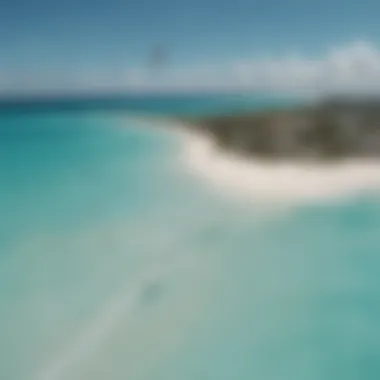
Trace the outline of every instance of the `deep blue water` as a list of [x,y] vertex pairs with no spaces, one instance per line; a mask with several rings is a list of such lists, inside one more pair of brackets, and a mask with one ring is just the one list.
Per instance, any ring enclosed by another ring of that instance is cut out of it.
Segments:
[[0,99],[0,113],[7,114],[18,113],[55,113],[64,111],[69,112],[81,112],[91,111],[96,112],[103,111],[122,112],[126,111],[130,114],[171,115],[178,115],[195,116],[199,115],[231,113],[257,109],[261,109],[281,105],[292,105],[305,102],[292,96],[272,94],[242,93],[211,93],[209,94],[184,94],[128,95],[114,95],[91,97],[79,96],[75,98],[71,97],[41,98],[26,98]]
[[[227,108],[225,99],[214,97],[208,101],[204,98],[160,103],[150,99],[123,113],[101,112],[83,107],[80,113],[57,110],[30,112],[2,112],[0,118],[0,379],[15,380],[98,380],[102,379],[191,380],[358,380],[378,379],[380,371],[379,295],[380,209],[377,201],[363,196],[337,203],[300,205],[278,215],[273,211],[269,214],[242,199],[237,200],[223,195],[188,169],[181,159],[181,143],[176,135],[154,128],[153,121],[138,121],[137,113],[183,114],[185,108],[195,114]],[[271,102],[235,98],[230,107],[260,107]]]

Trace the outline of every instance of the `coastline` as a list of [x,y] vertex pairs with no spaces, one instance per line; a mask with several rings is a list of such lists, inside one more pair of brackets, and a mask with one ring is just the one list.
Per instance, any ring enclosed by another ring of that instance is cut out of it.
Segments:
[[256,203],[276,203],[281,204],[335,201],[380,191],[380,159],[348,159],[336,162],[309,162],[293,160],[270,162],[253,158],[242,157],[230,152],[223,152],[212,142],[212,137],[197,130],[186,130],[186,124],[181,136],[183,143],[183,161],[193,174],[205,180],[220,191],[225,191],[231,195],[241,197]]
[[346,158],[334,161],[298,159],[268,160],[256,157],[242,156],[232,151],[220,148],[214,140],[212,133],[204,129],[196,122],[185,120],[178,117],[168,117],[145,115],[132,115],[133,120],[146,125],[147,131],[167,134],[175,137],[179,145],[178,153],[181,164],[195,177],[203,181],[220,193],[257,204],[273,204],[282,205],[339,201],[368,194],[375,195],[380,194],[380,158]]

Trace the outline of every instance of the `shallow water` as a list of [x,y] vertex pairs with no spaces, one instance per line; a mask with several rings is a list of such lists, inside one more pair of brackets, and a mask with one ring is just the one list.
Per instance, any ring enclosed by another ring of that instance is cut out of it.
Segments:
[[188,167],[182,157],[183,144],[177,135],[146,127],[152,124],[127,117],[94,116],[90,113],[72,115],[60,114],[2,116],[0,122],[0,297],[0,378],[11,380],[182,379],[255,379],[262,380],[377,379],[380,372],[380,338],[377,327],[380,314],[379,297],[380,208],[377,200],[363,195],[337,202],[299,204],[278,212],[272,207],[270,211],[211,185]]

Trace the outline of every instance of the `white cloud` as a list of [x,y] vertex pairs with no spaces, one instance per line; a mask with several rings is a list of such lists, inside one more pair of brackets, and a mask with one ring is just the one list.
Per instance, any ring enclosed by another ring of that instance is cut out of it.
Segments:
[[380,51],[370,44],[358,41],[340,48],[331,49],[323,58],[311,59],[304,57],[289,57],[261,60],[254,60],[235,65],[236,73],[245,84],[255,87],[277,90],[329,92],[334,91],[369,91],[380,91]]
[[[347,45],[328,50],[324,56],[312,59],[301,55],[293,54],[285,57],[267,58],[256,58],[250,60],[238,61],[224,67],[215,65],[175,68],[168,68],[158,76],[154,78],[145,75],[143,70],[128,70],[129,78],[135,78],[134,86],[147,89],[161,88],[180,88],[237,87],[242,86],[254,89],[262,90],[300,92],[313,92],[317,93],[324,92],[380,92],[380,50],[370,43],[359,41],[355,41]],[[134,83],[129,79],[128,84]]]
[[[123,71],[113,72],[106,72],[106,68],[87,70],[81,68],[69,78],[65,77],[64,83],[57,83],[52,78],[45,75],[39,78],[32,78],[30,88],[22,88],[28,86],[28,80],[16,81],[13,90],[48,89],[66,89],[98,91],[107,89],[130,90],[161,90],[184,89],[233,88],[243,87],[259,90],[320,93],[333,92],[380,93],[380,50],[370,43],[363,41],[355,41],[344,46],[337,47],[327,50],[324,55],[317,58],[306,57],[301,54],[291,54],[282,57],[258,58],[239,60],[229,64],[199,65],[174,67],[169,65],[154,73],[143,67],[127,68]],[[9,89],[10,85],[9,81],[3,80],[0,84],[0,90]]]

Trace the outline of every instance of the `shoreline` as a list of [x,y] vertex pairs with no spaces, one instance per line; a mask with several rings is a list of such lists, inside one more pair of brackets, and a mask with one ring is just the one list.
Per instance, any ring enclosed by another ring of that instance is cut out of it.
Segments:
[[196,178],[203,181],[220,193],[236,198],[250,201],[256,204],[273,204],[282,205],[336,201],[348,199],[358,196],[369,194],[373,195],[380,194],[380,158],[346,158],[335,161],[324,161],[299,159],[279,160],[268,160],[241,155],[219,147],[213,139],[213,135],[196,123],[181,119],[177,117],[143,116],[132,115],[132,119],[147,125],[147,130],[175,136],[179,145],[178,154],[182,165]]
[[183,144],[183,161],[193,174],[205,180],[220,191],[224,191],[233,196],[242,197],[256,203],[308,203],[335,201],[371,193],[380,192],[380,160],[352,158],[334,162],[302,162],[295,160],[269,162],[264,160],[242,157],[230,152],[222,152],[207,134],[192,130],[182,134]]

